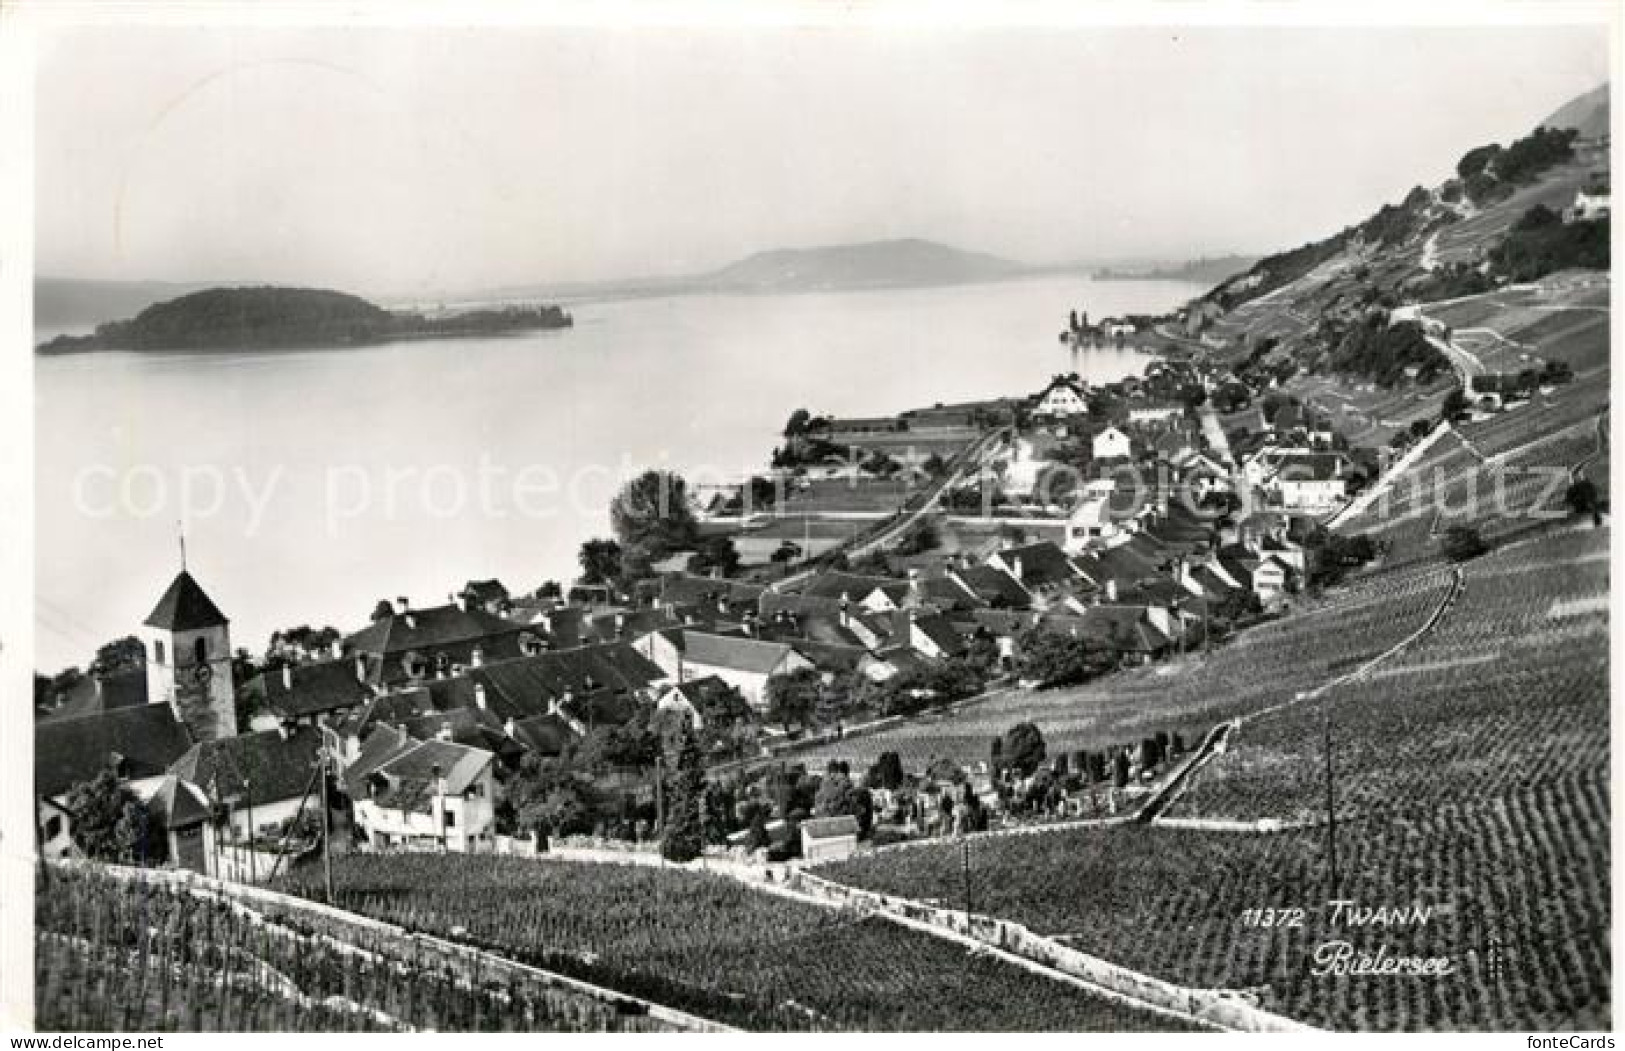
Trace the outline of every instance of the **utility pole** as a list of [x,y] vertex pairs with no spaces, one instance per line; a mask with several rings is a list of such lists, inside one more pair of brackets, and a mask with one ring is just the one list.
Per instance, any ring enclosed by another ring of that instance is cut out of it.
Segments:
[[656,835],[662,838],[664,834],[664,807],[663,784],[663,755],[657,754],[655,758],[655,793],[657,809],[657,818]]
[[247,849],[249,868],[249,883],[257,883],[257,859],[255,855],[254,834],[256,826],[254,822],[251,781],[246,776],[243,780],[243,791],[246,803],[248,819],[248,840]]
[[1336,817],[1335,806],[1334,771],[1330,707],[1328,702],[1323,712],[1323,732],[1324,740],[1326,804],[1328,821],[1327,844],[1329,864],[1329,883],[1328,900],[1336,898],[1338,891]]
[[331,836],[327,779],[329,767],[329,756],[324,746],[319,755],[319,776],[321,783],[320,807],[325,897],[326,903],[330,906],[334,905],[334,896],[331,861]]
[[227,810],[227,831],[230,837],[233,882],[238,882],[242,881],[242,863],[241,850],[235,828],[235,807],[238,796],[232,795],[225,799]]
[[965,911],[968,919],[972,911],[971,881],[970,868],[970,841],[967,835],[962,841],[962,868],[965,904]]
[[210,820],[208,831],[213,853],[211,870],[209,874],[216,878],[221,878],[220,867],[221,854],[220,850],[218,820],[219,814],[217,808],[221,805],[217,777],[211,777],[209,785],[210,813]]

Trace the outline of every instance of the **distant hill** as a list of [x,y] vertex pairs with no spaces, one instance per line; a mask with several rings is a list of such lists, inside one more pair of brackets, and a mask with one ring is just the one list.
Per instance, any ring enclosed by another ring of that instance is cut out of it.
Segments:
[[701,284],[720,290],[776,292],[943,285],[978,282],[1014,276],[1028,269],[1021,264],[982,253],[968,252],[918,238],[798,249],[784,249],[761,252],[698,279]]
[[1595,138],[1609,133],[1610,127],[1609,84],[1605,84],[1569,102],[1547,117],[1541,124],[1548,127],[1576,129],[1582,137]]
[[419,314],[387,311],[359,297],[331,290],[264,286],[207,289],[148,306],[129,320],[104,322],[89,336],[61,336],[38,347],[41,354],[103,350],[244,350],[286,347],[325,347],[364,344],[404,339],[474,336],[571,326],[571,317],[557,307],[513,307],[428,317]]

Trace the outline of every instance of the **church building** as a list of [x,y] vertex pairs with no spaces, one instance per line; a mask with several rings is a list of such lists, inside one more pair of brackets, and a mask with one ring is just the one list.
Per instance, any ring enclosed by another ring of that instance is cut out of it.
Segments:
[[237,735],[229,621],[183,567],[147,618],[138,635],[145,649],[148,702],[168,704],[196,741],[208,741]]

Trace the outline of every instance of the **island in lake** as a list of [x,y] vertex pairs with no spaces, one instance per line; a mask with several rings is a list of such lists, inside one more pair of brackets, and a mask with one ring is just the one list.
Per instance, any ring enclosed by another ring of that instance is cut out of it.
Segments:
[[360,297],[329,290],[264,286],[208,289],[151,305],[131,319],[100,324],[90,336],[60,336],[38,346],[38,352],[49,354],[104,350],[226,350],[359,345],[406,339],[484,336],[572,326],[572,317],[558,306],[509,306],[431,316],[386,310]]

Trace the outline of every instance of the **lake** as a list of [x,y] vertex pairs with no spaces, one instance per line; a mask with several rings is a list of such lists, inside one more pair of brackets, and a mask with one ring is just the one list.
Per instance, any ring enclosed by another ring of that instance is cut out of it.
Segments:
[[[467,580],[499,577],[515,592],[574,575],[576,549],[587,536],[608,534],[608,501],[622,480],[652,465],[699,477],[733,480],[764,469],[786,418],[799,406],[817,413],[875,415],[946,402],[1031,393],[1072,365],[1057,336],[1071,308],[1106,314],[1163,312],[1204,291],[1178,283],[1049,277],[946,288],[761,296],[696,295],[571,304],[575,328],[501,339],[411,342],[358,349],[225,354],[103,353],[36,359],[36,662],[41,671],[88,662],[98,644],[135,630],[178,569],[177,522],[184,518],[189,569],[231,620],[233,644],[261,653],[272,630],[302,623],[363,627],[377,599],[403,595],[424,606],[443,602]],[[1085,352],[1077,361],[1084,378],[1101,383],[1140,371],[1147,358],[1128,350]]]

